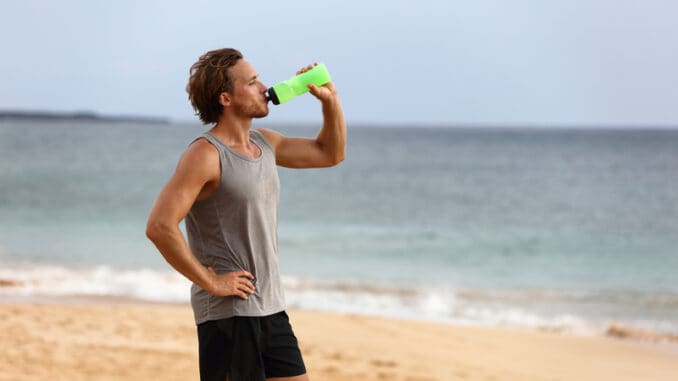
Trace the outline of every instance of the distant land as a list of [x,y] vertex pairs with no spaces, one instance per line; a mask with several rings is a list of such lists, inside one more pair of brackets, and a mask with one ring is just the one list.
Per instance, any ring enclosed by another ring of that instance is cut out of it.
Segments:
[[75,112],[28,111],[7,110],[0,110],[0,121],[8,120],[45,121],[77,121],[117,123],[134,123],[157,124],[171,124],[170,119],[166,118],[142,116],[119,116],[103,115],[92,112],[83,111]]

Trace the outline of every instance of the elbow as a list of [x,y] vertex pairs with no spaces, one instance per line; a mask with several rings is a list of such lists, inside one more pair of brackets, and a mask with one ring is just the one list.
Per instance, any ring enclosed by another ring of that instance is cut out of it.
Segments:
[[159,229],[157,225],[151,221],[149,220],[147,224],[145,234],[148,239],[154,243],[159,235]]
[[316,161],[315,166],[320,167],[332,167],[337,165],[344,161],[345,157],[345,146],[327,146],[319,142],[318,143],[318,147],[321,154]]
[[345,146],[343,145],[339,147],[338,147],[330,152],[327,156],[327,163],[329,167],[338,165],[339,164],[344,161],[345,157]]
[[334,155],[333,156],[331,162],[331,166],[335,166],[339,164],[344,161],[345,157],[345,153],[344,150],[340,150],[342,151]]
[[345,156],[343,152],[335,154],[329,155],[328,154],[320,166],[321,167],[331,167],[335,166],[339,164],[344,160]]
[[145,234],[148,239],[155,243],[159,241],[162,237],[166,235],[169,230],[169,226],[163,222],[152,219],[149,219],[146,228]]

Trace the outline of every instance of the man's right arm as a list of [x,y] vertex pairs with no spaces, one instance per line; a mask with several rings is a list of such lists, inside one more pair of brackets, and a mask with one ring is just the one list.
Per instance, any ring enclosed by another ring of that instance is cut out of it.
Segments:
[[162,190],[155,202],[149,216],[146,231],[146,235],[155,245],[168,263],[175,269],[191,281],[209,293],[221,296],[236,296],[246,300],[248,295],[254,292],[254,285],[249,281],[254,278],[248,271],[241,271],[217,275],[213,269],[204,267],[192,253],[179,227],[179,223],[188,213],[195,200],[204,198],[211,185],[219,181],[220,173],[219,154],[211,144],[201,139],[190,145],[182,156],[172,177]]

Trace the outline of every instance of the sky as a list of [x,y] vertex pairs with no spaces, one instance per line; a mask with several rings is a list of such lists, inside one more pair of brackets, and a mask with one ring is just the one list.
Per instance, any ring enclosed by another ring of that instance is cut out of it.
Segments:
[[[110,115],[162,116],[178,122],[197,121],[185,91],[189,67],[206,51],[224,47],[237,47],[257,70],[263,82],[269,86],[293,76],[298,69],[312,62],[325,62],[339,91],[348,123],[388,125],[613,126],[677,127],[678,119],[678,2],[671,0],[472,0],[468,1],[334,0],[242,1],[44,0],[1,0],[0,5],[0,110],[90,111]],[[320,106],[312,96],[306,95],[272,108],[268,123],[313,123],[321,120]]]

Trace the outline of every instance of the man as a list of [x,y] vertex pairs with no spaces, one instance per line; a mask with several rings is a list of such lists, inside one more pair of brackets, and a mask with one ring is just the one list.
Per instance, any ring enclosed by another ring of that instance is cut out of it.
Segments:
[[[189,145],[181,157],[174,174],[159,194],[150,214],[146,232],[168,263],[192,282],[191,302],[198,328],[200,380],[309,380],[298,345],[287,316],[278,265],[277,224],[279,185],[276,165],[294,168],[328,167],[340,163],[344,157],[346,136],[344,116],[336,89],[331,82],[321,87],[309,85],[310,91],[322,104],[323,125],[315,139],[291,138],[267,129],[251,130],[252,119],[265,117],[269,112],[265,86],[260,82],[255,68],[235,49],[221,49],[205,53],[191,68],[187,90],[191,103],[204,124],[214,124],[211,129]],[[185,219],[188,244],[179,229],[180,221]],[[305,72],[314,66],[310,65],[296,73]]]

